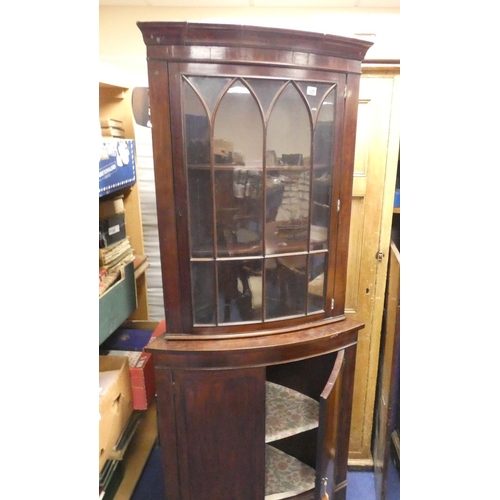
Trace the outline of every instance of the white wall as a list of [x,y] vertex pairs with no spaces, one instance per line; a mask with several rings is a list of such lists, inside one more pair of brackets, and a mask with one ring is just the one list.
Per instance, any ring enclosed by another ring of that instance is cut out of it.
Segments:
[[367,54],[366,58],[372,60],[400,60],[399,9],[330,9],[308,8],[187,8],[127,7],[99,7],[99,38],[100,79],[115,79],[128,80],[116,82],[132,86],[147,86],[146,50],[141,33],[135,24],[139,21],[179,21],[210,22],[266,26],[305,30],[347,36],[360,36],[374,42]]

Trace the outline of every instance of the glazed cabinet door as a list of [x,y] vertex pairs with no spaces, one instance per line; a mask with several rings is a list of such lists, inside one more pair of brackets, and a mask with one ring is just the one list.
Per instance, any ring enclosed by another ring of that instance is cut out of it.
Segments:
[[[237,332],[272,328],[284,324],[326,318],[332,313],[338,231],[337,205],[339,197],[342,157],[341,143],[346,75],[317,71],[281,70],[278,77],[270,75],[268,70],[238,66],[218,66],[217,77],[210,65],[170,63],[169,80],[172,125],[172,164],[180,295],[176,294],[179,307],[173,309],[170,324],[180,332],[212,331]],[[155,175],[160,191],[169,173],[158,168]],[[164,289],[176,283],[164,276]],[[173,267],[170,261],[162,263],[162,269]],[[172,316],[182,312],[177,321]],[[170,259],[165,251],[161,258]],[[166,217],[161,210],[158,218]]]

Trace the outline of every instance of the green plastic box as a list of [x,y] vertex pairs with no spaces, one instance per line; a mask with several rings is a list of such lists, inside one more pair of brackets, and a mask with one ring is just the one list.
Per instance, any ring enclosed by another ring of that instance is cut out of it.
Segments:
[[120,280],[116,283],[99,298],[99,346],[134,312],[137,307],[136,284],[134,272],[134,264],[131,262],[124,267]]

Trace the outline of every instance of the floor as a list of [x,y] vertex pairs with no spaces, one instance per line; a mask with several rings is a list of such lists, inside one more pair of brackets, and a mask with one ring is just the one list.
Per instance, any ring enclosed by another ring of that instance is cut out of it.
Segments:
[[[152,451],[150,456],[135,490],[131,500],[164,500],[164,489],[161,469],[159,448],[155,446]],[[376,500],[375,490],[374,475],[372,471],[349,471],[348,477],[347,500]]]

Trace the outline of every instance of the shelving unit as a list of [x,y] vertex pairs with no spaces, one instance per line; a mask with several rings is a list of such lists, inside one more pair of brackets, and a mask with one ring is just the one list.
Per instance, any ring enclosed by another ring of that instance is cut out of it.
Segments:
[[[121,193],[124,197],[126,231],[136,257],[134,266],[136,281],[137,307],[129,319],[144,320],[149,320],[147,296],[147,288],[145,271],[148,266],[145,262],[147,258],[144,253],[144,246],[140,205],[139,187],[137,181],[135,184],[101,198],[105,199]],[[99,115],[105,117],[110,116],[122,121],[126,139],[135,139],[131,99],[132,89],[106,83],[99,81]]]
[[[103,200],[123,194],[125,213],[125,228],[134,252],[135,259],[130,265],[130,277],[135,283],[135,297],[130,298],[134,305],[131,312],[123,317],[123,321],[134,322],[133,328],[155,329],[157,322],[149,322],[149,315],[147,294],[146,271],[150,265],[144,251],[144,247],[139,188],[137,181],[133,185],[116,191],[98,199]],[[120,462],[119,472],[123,477],[114,496],[114,500],[129,500],[139,479],[157,437],[156,408],[156,403],[155,399],[144,412],[125,449],[112,453],[110,458]],[[118,85],[99,82],[99,111],[100,117],[111,117],[122,121],[126,139],[135,139],[131,101],[132,89]],[[103,339],[100,334],[99,345],[107,338],[108,334]],[[115,315],[119,311],[115,308],[109,313]],[[108,291],[100,299],[100,307],[105,296]],[[114,284],[109,291],[113,292]],[[100,308],[100,315],[104,311]],[[122,325],[127,326],[127,322]]]

